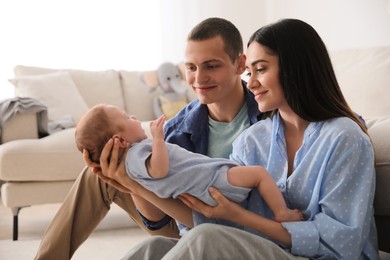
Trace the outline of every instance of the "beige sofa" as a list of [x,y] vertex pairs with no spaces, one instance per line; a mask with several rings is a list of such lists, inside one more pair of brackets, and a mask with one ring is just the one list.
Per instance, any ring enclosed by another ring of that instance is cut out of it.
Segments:
[[[16,114],[2,129],[2,138],[3,144],[0,145],[0,179],[3,183],[1,187],[1,197],[3,204],[11,209],[14,216],[14,230],[13,239],[17,241],[18,231],[18,213],[21,208],[40,204],[62,202],[76,178],[85,166],[80,153],[76,148],[74,142],[74,127],[68,128],[38,139],[37,115],[32,113]],[[15,95],[22,97],[31,97],[45,103],[48,108],[49,123],[59,121],[64,117],[72,117],[75,124],[87,109],[98,103],[104,103],[116,105],[130,114],[135,114],[143,122],[144,128],[148,131],[148,121],[154,119],[153,106],[153,98],[161,93],[159,90],[152,91],[140,78],[146,72],[149,78],[157,71],[121,71],[109,70],[103,71],[61,70],[24,66],[16,66],[14,70],[15,78],[11,80],[15,87]],[[189,100],[194,99],[195,95],[189,91]]]
[[[0,145],[0,178],[4,183],[1,188],[1,196],[3,203],[13,211],[17,228],[17,213],[20,208],[46,203],[57,203],[63,200],[72,184],[84,166],[81,155],[74,146],[74,128],[65,129],[37,140],[36,114],[19,114],[3,128],[3,138],[4,144]],[[366,120],[376,153],[377,187],[375,199],[375,208],[381,249],[390,252],[390,193],[386,192],[390,184],[390,92],[388,88],[390,81],[390,46],[355,50],[332,51],[331,55],[339,82],[347,99],[355,112],[363,116]],[[47,100],[50,121],[69,113],[76,122],[89,107],[99,103],[107,103],[116,105],[132,114],[136,114],[147,126],[146,121],[153,119],[152,98],[159,93],[150,93],[140,79],[141,72],[135,72],[119,70],[96,71],[60,70],[22,66],[16,66],[14,70],[15,76],[14,84],[17,94]],[[17,229],[13,237],[17,240]]]

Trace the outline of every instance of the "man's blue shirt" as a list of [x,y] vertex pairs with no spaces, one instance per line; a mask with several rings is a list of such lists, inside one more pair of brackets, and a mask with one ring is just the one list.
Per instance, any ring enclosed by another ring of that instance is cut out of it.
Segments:
[[[176,144],[192,152],[207,155],[209,132],[208,122],[209,118],[208,113],[208,109],[206,105],[199,102],[199,100],[195,100],[182,109],[176,116],[168,121],[164,127],[165,135],[165,139],[167,142]],[[251,125],[259,121],[261,114],[258,109],[258,105],[254,98],[253,94],[246,88],[246,84],[243,80],[242,84],[245,91],[245,98],[248,109],[248,117]]]

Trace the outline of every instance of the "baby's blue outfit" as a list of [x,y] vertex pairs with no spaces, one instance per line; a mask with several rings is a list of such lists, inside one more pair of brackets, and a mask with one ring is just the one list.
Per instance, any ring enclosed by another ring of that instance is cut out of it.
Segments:
[[[284,128],[280,115],[276,114],[272,119],[262,120],[246,130],[239,136],[233,144],[233,152],[230,158],[242,165],[261,165],[268,170],[282,193],[289,208],[296,208],[302,210],[305,215],[305,221],[297,222],[283,222],[283,227],[291,234],[292,244],[291,253],[312,258],[331,259],[378,259],[377,243],[373,204],[375,188],[374,152],[369,137],[363,133],[359,126],[349,118],[335,118],[324,121],[310,123],[305,131],[302,145],[295,155],[292,175],[288,176],[287,172],[288,166]],[[272,219],[272,213],[257,191],[253,190],[249,196],[248,209],[259,215]],[[261,235],[255,231],[245,228],[250,232]]]
[[146,161],[152,153],[152,139],[145,139],[140,142],[133,144],[129,150],[126,157],[126,170],[128,175],[147,189],[151,191],[161,198],[167,198],[171,197],[176,198],[179,194],[188,193],[196,197],[211,206],[215,206],[216,203],[209,193],[208,189],[212,186],[216,188],[232,201],[241,202],[246,199],[251,189],[235,186],[228,183],[227,176],[227,170],[232,167],[239,166],[234,162],[224,158],[211,158],[201,154],[191,152],[174,144],[166,143],[169,159],[169,170],[167,176],[163,178],[157,179],[150,177],[146,168]]

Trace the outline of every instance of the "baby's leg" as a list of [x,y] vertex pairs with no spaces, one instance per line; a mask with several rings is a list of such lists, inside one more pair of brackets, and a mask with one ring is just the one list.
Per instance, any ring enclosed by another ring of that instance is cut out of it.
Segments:
[[260,166],[239,166],[230,168],[228,172],[228,180],[231,185],[248,188],[257,188],[260,194],[263,198],[274,214],[276,221],[281,222],[294,221],[298,221],[303,220],[302,213],[298,210],[292,210],[288,209],[281,193],[274,181],[266,169]]

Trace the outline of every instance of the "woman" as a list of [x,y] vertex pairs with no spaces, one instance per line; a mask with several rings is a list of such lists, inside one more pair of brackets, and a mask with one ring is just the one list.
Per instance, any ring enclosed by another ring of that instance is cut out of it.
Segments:
[[[227,200],[215,189],[209,190],[218,203],[217,207],[211,207],[186,194],[181,195],[181,200],[192,209],[210,218],[218,218],[242,225],[244,230],[213,224],[205,224],[197,226],[179,240],[157,237],[145,241],[128,253],[125,259],[153,259],[248,259],[296,259],[302,258],[341,259],[378,259],[376,231],[373,215],[373,200],[375,189],[374,151],[365,126],[350,109],[342,94],[336,79],[326,47],[317,32],[307,23],[293,19],[286,19],[259,29],[253,34],[248,43],[246,66],[249,78],[248,87],[255,96],[260,111],[266,112],[268,118],[257,123],[241,134],[234,143],[231,158],[243,165],[260,165],[265,167],[273,177],[283,194],[288,206],[302,210],[305,215],[305,221],[279,223],[272,220],[272,214],[256,191],[252,192],[246,209]],[[269,222],[259,221],[263,217],[268,218]]]

